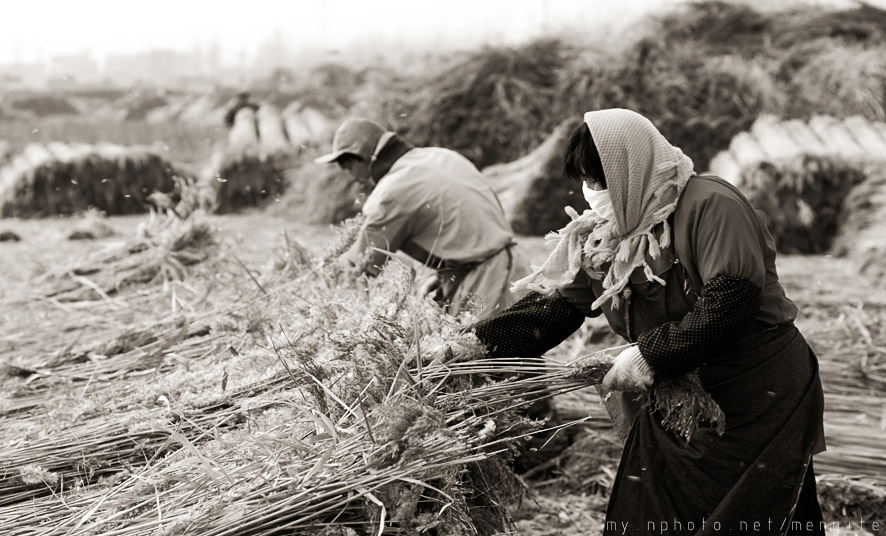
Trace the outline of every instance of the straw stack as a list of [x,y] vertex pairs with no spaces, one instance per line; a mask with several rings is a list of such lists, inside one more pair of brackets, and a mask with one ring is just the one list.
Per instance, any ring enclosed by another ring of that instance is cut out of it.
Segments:
[[290,151],[290,144],[287,138],[279,111],[276,107],[269,104],[263,103],[256,113],[256,119],[262,151],[267,154],[272,154],[278,152]]
[[175,183],[174,177],[181,175],[172,165],[150,148],[117,146],[109,144],[90,145],[55,143],[46,145],[32,144],[0,171],[0,217],[36,217],[61,214],[66,215],[84,211],[91,207],[111,215],[143,212],[147,210],[146,197],[155,190],[168,192],[173,190]]
[[569,187],[562,175],[562,149],[573,129],[581,123],[568,119],[559,125],[545,141],[529,154],[513,162],[491,166],[483,170],[483,174],[497,194],[507,217],[516,233],[543,235],[563,227],[570,221],[563,207],[571,206],[580,211],[587,207],[581,192],[581,185],[577,183]]
[[[781,251],[792,253],[821,253],[831,248],[834,237],[840,232],[839,244],[833,244],[839,254],[851,254],[861,259],[861,252],[871,249],[869,245],[855,246],[856,242],[867,244],[869,240],[860,235],[872,219],[881,220],[878,208],[866,209],[879,198],[882,185],[877,172],[886,156],[886,124],[874,122],[855,116],[840,120],[832,117],[816,116],[806,122],[797,120],[781,121],[771,116],[760,116],[749,131],[738,134],[733,139],[728,150],[720,153],[712,161],[712,172],[740,187],[756,207],[767,214],[769,226]],[[873,238],[874,232],[864,235]]]

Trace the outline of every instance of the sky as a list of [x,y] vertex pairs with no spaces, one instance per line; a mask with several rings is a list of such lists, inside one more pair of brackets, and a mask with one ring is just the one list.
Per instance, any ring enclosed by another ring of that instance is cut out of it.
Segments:
[[[248,0],[244,1],[168,0],[135,1],[119,0],[13,0],[4,9],[0,23],[0,63],[45,61],[55,55],[76,54],[88,50],[99,63],[109,54],[127,54],[160,48],[187,51],[217,43],[225,60],[232,61],[254,53],[261,44],[277,37],[288,46],[336,49],[359,43],[370,46],[374,39],[409,44],[429,43],[456,48],[482,42],[497,44],[516,44],[560,28],[576,33],[630,32],[631,22],[648,12],[666,9],[684,0],[292,0]],[[886,7],[886,0],[872,0],[876,4]],[[830,3],[849,0],[814,0]]]

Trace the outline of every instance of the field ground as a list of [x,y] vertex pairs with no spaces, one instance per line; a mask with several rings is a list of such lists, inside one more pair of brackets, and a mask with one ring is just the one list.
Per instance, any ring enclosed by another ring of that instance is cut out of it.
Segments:
[[[820,357],[826,392],[837,392],[872,365],[882,365],[886,357],[883,322],[886,317],[886,288],[882,283],[858,278],[850,261],[826,256],[782,256],[779,260],[780,275],[788,293],[800,306],[801,314],[797,323]],[[3,273],[0,283],[0,303],[25,291],[30,278],[47,269],[61,267],[131,235],[144,216],[109,218],[118,234],[107,239],[91,241],[68,241],[66,236],[74,222],[71,218],[36,220],[0,220],[0,231],[15,231],[22,241],[0,243],[0,263]],[[598,494],[577,492],[564,475],[554,473],[552,478],[538,480],[533,484],[537,497],[513,509],[520,535],[565,535],[599,534],[606,502]],[[237,246],[233,250],[245,265],[255,269],[265,264],[283,232],[312,250],[319,251],[336,236],[331,226],[309,226],[266,213],[256,211],[239,215],[210,216],[210,221],[224,241]],[[881,437],[880,446],[886,444],[886,401],[885,397],[881,406],[840,413],[826,424],[833,449],[815,464],[821,470],[840,462],[842,454],[839,436],[847,418],[871,429],[871,435]],[[598,436],[611,444],[613,436],[596,393],[591,389],[560,396],[556,402],[562,412],[571,417],[591,414],[593,418],[585,433]],[[7,352],[2,339],[44,318],[45,306],[0,310],[0,356]],[[593,336],[606,328],[596,320],[587,322],[584,329],[556,351],[553,359],[571,359],[588,350],[582,340],[607,341]],[[541,262],[546,251],[542,237],[524,237],[519,245],[536,265]],[[618,462],[610,458],[599,461],[596,472],[604,486]],[[883,396],[883,384],[868,382],[870,395]],[[857,533],[842,529],[829,534],[853,534]]]

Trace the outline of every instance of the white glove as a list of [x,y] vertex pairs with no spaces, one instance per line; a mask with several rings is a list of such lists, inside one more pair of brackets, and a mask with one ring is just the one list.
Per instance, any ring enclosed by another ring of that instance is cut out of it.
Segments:
[[632,345],[620,353],[615,359],[612,367],[605,376],[602,383],[603,387],[609,390],[628,392],[644,392],[653,382],[653,372],[636,345]]

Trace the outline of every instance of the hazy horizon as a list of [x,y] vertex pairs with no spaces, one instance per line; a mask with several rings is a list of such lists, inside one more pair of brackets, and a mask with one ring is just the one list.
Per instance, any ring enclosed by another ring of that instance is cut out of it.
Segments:
[[[299,1],[284,5],[270,0],[253,0],[247,3],[157,0],[137,5],[109,0],[85,0],[78,2],[35,0],[12,7],[0,25],[0,64],[23,63],[45,63],[53,57],[87,53],[100,65],[110,56],[143,53],[151,50],[208,51],[215,45],[222,61],[228,65],[251,61],[263,50],[302,50],[333,51],[357,48],[364,52],[371,51],[373,42],[388,48],[401,44],[412,49],[452,49],[484,44],[517,44],[556,31],[581,35],[587,29],[588,34],[607,36],[617,32],[630,32],[629,25],[643,15],[684,3],[688,0],[623,0],[613,1],[563,0],[458,0],[417,2],[402,0],[380,0],[369,2],[353,0]],[[810,3],[847,4],[852,0],[818,0]],[[886,0],[873,0],[873,4],[886,7]]]

